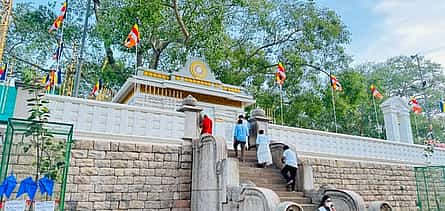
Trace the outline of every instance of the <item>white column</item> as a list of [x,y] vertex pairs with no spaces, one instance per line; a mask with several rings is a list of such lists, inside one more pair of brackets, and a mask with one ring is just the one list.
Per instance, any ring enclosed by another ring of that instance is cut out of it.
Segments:
[[415,143],[413,141],[412,129],[411,126],[410,117],[409,113],[408,113],[405,112],[400,114],[400,138],[401,142],[411,144]]

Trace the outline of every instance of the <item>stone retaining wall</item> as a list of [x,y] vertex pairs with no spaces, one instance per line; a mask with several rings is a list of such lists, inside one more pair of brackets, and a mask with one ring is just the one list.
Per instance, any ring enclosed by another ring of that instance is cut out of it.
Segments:
[[397,210],[416,210],[416,187],[414,169],[413,167],[404,165],[395,165],[347,161],[306,158],[302,158],[302,163],[312,165],[314,181],[314,188],[317,189],[323,185],[329,185],[336,188],[354,191],[361,195],[366,202],[375,201],[387,201]]
[[[65,209],[70,210],[130,210],[185,211],[190,210],[191,184],[192,147],[190,142],[185,142],[181,145],[176,145],[141,143],[124,143],[108,141],[90,141],[80,140],[73,143],[72,154],[65,199]],[[35,159],[31,152],[25,154],[13,148],[12,151],[9,171],[13,171],[19,183],[25,177],[34,175],[35,167],[31,165]],[[57,200],[60,186],[56,186],[52,200]],[[36,200],[42,200],[39,192],[36,196]]]

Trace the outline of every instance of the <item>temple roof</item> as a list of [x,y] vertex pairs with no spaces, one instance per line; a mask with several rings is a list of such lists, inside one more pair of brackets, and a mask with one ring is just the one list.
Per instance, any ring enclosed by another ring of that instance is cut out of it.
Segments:
[[188,61],[183,69],[177,72],[171,73],[166,73],[146,68],[139,68],[138,74],[127,79],[127,80],[111,102],[122,103],[133,92],[135,84],[147,85],[155,87],[173,89],[210,96],[224,98],[229,100],[241,102],[243,106],[247,106],[256,102],[251,95],[242,87],[224,84],[217,80],[206,63],[203,61],[198,59],[194,59]]

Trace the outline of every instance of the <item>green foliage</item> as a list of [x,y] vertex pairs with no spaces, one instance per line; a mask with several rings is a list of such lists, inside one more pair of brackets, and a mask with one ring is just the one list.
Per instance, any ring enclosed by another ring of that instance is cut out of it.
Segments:
[[62,141],[57,141],[49,128],[45,127],[45,124],[48,120],[50,116],[50,112],[47,106],[48,101],[43,98],[45,90],[40,81],[36,77],[35,72],[31,70],[24,71],[25,88],[31,96],[27,101],[29,116],[27,119],[32,121],[28,126],[28,128],[24,135],[30,138],[30,143],[24,143],[22,148],[25,153],[31,150],[36,152],[36,162],[33,164],[36,165],[36,173],[35,178],[38,179],[41,174],[57,181],[61,181],[64,167],[65,167],[65,145]]

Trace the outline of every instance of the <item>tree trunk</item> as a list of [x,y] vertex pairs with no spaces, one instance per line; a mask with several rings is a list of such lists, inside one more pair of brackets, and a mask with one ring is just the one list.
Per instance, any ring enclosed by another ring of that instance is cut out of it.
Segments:
[[155,70],[158,68],[160,57],[162,53],[170,43],[169,41],[155,40],[153,40],[152,43],[152,47],[153,53],[151,61],[149,66],[151,70],[152,69],[156,69]]
[[150,69],[152,69],[156,70],[158,68],[160,56],[161,54],[161,52],[156,50],[157,49],[153,49],[153,54],[152,59],[150,63]]
[[136,61],[137,59],[137,67],[138,67],[142,66],[142,61],[143,55],[142,57],[142,52],[139,53],[138,51],[137,57]]

